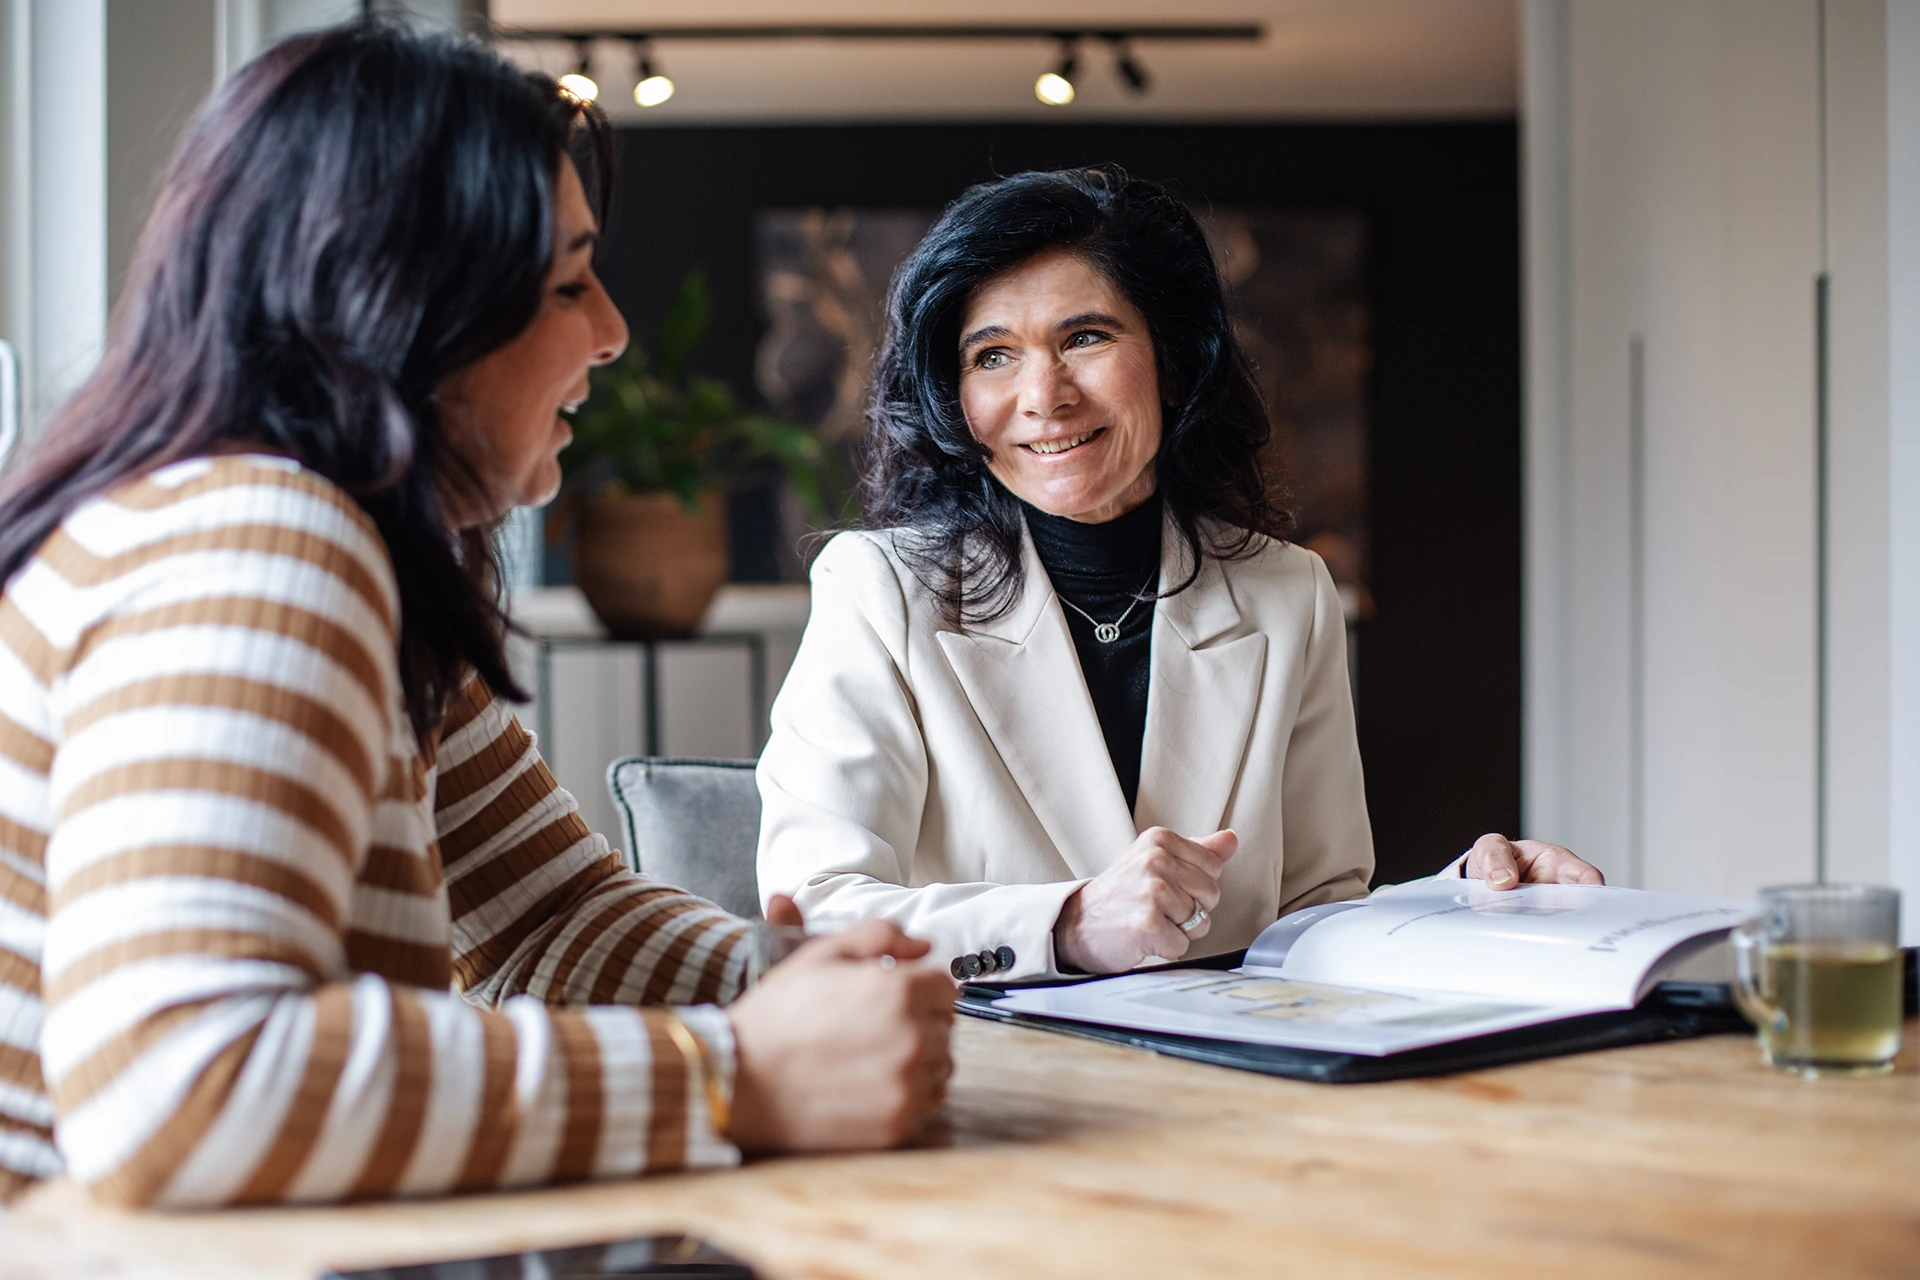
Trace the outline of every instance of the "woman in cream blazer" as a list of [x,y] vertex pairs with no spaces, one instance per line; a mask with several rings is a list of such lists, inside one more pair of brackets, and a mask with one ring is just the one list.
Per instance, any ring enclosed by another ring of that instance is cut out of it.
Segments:
[[[1024,977],[1068,967],[1113,972],[1152,959],[1239,949],[1285,911],[1366,894],[1374,862],[1347,675],[1343,610],[1320,558],[1290,543],[1261,457],[1271,428],[1231,330],[1207,243],[1190,213],[1160,187],[1106,169],[1020,175],[973,190],[951,207],[901,269],[889,299],[889,337],[876,380],[865,530],[835,536],[813,565],[812,620],[773,712],[772,735],[761,762],[760,893],[792,895],[813,922],[880,915],[929,940],[960,976]],[[1529,879],[1596,880],[1599,873],[1562,849],[1492,836],[1475,846],[1473,868],[1501,888]]]
[[[950,630],[886,532],[838,535],[814,563],[812,616],[800,653],[775,706],[775,729],[762,760],[761,892],[791,892],[810,918],[883,915],[950,957],[1010,947],[1015,977],[1053,969],[1052,929],[1066,898],[1156,826],[1187,834],[1234,830],[1240,851],[1223,867],[1206,952],[1242,947],[1282,913],[1316,903],[1364,896],[1374,864],[1347,678],[1343,611],[1325,567],[1311,551],[1272,541],[1244,561],[1207,561],[1194,585],[1159,604],[1152,623],[1152,668],[1138,802],[1130,814],[1114,774],[1060,605],[1027,537],[1022,552],[1030,585],[1012,613],[968,632]],[[1174,550],[1161,582],[1186,576]]]

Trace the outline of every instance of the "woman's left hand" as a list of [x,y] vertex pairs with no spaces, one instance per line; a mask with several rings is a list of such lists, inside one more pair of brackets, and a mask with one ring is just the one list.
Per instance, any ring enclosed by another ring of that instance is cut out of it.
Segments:
[[1463,871],[1464,877],[1484,880],[1493,890],[1510,890],[1524,883],[1604,885],[1604,878],[1598,869],[1563,847],[1535,840],[1510,840],[1501,834],[1489,833],[1479,838],[1469,852]]

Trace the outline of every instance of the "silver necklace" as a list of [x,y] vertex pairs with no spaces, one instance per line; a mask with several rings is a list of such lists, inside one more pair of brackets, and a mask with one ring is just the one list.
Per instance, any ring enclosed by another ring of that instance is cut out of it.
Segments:
[[1135,597],[1119,617],[1111,622],[1102,622],[1095,618],[1077,605],[1060,595],[1059,600],[1094,625],[1094,636],[1100,643],[1113,643],[1119,641],[1122,625],[1140,601],[1140,592],[1144,592],[1154,579],[1150,577],[1135,594]]

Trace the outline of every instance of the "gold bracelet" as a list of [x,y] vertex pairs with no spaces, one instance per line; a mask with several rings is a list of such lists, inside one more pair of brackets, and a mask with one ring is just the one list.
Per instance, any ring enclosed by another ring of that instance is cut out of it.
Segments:
[[725,1138],[730,1124],[730,1101],[721,1074],[700,1039],[677,1014],[668,1009],[665,1013],[665,1029],[685,1061],[689,1074],[697,1076],[704,1088],[711,1127],[717,1136]]

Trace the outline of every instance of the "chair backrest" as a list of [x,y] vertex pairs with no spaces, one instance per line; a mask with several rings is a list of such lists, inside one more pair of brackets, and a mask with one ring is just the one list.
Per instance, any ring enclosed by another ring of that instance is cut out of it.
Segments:
[[617,759],[607,769],[610,794],[620,818],[628,863],[645,875],[709,899],[733,913],[751,919],[760,919],[756,864],[761,805],[752,760],[687,759],[640,756]]

